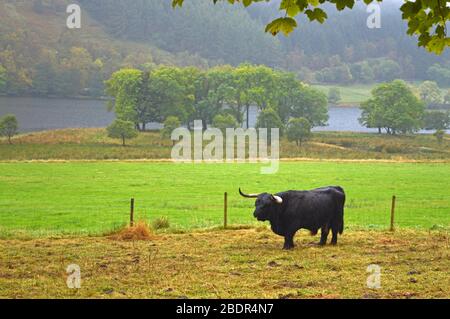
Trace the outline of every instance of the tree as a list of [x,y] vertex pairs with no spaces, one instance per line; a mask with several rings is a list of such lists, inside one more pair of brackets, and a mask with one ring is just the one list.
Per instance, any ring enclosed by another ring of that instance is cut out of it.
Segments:
[[[163,138],[170,139],[173,131],[181,126],[181,122],[180,121],[177,117],[173,116],[168,116],[170,117],[167,117],[163,124],[164,126],[162,130],[161,129],[161,134]],[[175,143],[175,141],[172,142]]]
[[450,89],[448,89],[447,92],[444,97],[444,104],[448,105],[449,103],[450,105]]
[[238,124],[235,118],[230,114],[219,114],[214,117],[213,124],[214,127],[220,129],[225,135],[227,127],[228,128],[237,128]]
[[125,142],[127,138],[128,139],[136,138],[138,134],[135,125],[132,121],[127,121],[119,119],[116,119],[111,125],[107,127],[107,131],[108,135],[110,138],[114,138],[121,139],[123,144],[121,145],[126,146]]
[[142,99],[143,77],[143,72],[135,69],[123,69],[114,73],[110,79],[106,83],[106,93],[115,99],[109,103],[109,108],[115,111],[117,118],[124,121],[130,121],[134,123],[137,128],[138,124],[138,119],[137,108]]
[[[447,1],[430,1],[417,0],[413,1],[406,1],[400,8],[402,14],[402,18],[408,22],[407,34],[412,35],[418,35],[418,45],[423,47],[432,52],[441,53],[450,42],[446,32],[446,24],[450,17],[450,9],[447,5]],[[275,19],[266,26],[266,31],[274,35],[281,32],[288,36],[297,26],[297,17],[300,13],[304,15],[311,21],[316,21],[323,23],[328,17],[327,13],[320,6],[326,4],[334,5],[337,10],[341,11],[347,8],[352,9],[355,3],[355,0],[299,0],[295,1],[283,0],[279,8],[282,13],[282,17]],[[254,3],[260,2],[263,0],[241,0],[246,7]],[[172,0],[172,7],[181,6],[186,0]],[[376,1],[374,0],[363,0],[367,5]],[[229,1],[231,3],[241,2],[237,0]],[[219,0],[213,0],[214,4]],[[275,0],[268,0],[274,3]]]
[[311,133],[311,125],[307,119],[303,118],[294,118],[290,119],[286,129],[287,137],[289,141],[295,141],[297,145],[301,147],[303,141],[310,137]]
[[267,129],[268,139],[269,143],[271,140],[271,129],[274,128],[279,128],[280,130],[279,132],[281,136],[283,133],[283,124],[281,120],[276,111],[271,108],[267,108],[260,112],[260,113],[257,119],[256,128],[263,128]]
[[12,144],[11,138],[18,133],[18,122],[15,116],[16,115],[8,114],[10,115],[6,115],[0,119],[0,136],[3,136],[8,138],[9,145],[10,144]]
[[333,87],[329,89],[328,96],[328,100],[331,104],[335,105],[341,100],[341,96],[340,89],[336,87]]
[[422,127],[422,121],[424,110],[424,105],[413,93],[406,83],[401,80],[395,80],[391,82],[381,84],[372,90],[372,98],[366,101],[361,104],[362,114],[359,120],[362,125],[371,128],[378,128],[379,133],[383,127],[388,134],[395,134],[399,132],[403,133],[414,132],[418,130]]
[[424,116],[424,128],[427,130],[445,130],[449,128],[450,126],[450,113],[449,111],[445,112],[441,111],[429,111],[431,112],[426,112]]
[[317,90],[307,86],[300,86],[293,94],[292,99],[291,110],[290,114],[292,117],[299,118],[303,117],[307,119],[313,127],[317,126],[321,126],[325,125],[328,120],[328,103],[327,98],[325,94]]
[[424,81],[419,87],[419,93],[422,101],[426,103],[426,105],[430,106],[433,105],[442,104],[444,101],[441,91],[438,86],[436,82],[430,81]]
[[450,84],[450,66],[446,65],[442,65],[438,63],[434,64],[428,68],[427,73],[429,79],[432,79],[442,86],[449,86]]

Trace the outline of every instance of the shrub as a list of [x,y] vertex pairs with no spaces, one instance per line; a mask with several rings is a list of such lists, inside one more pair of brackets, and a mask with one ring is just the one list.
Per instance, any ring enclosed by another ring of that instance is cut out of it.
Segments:
[[152,227],[154,230],[165,229],[169,228],[170,226],[170,225],[169,221],[167,217],[160,217],[152,221]]

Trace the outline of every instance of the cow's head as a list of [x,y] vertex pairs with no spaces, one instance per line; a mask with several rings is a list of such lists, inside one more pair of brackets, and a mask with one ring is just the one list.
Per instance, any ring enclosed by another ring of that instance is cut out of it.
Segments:
[[256,198],[255,205],[254,217],[259,221],[263,221],[270,220],[271,215],[275,210],[277,205],[281,205],[283,203],[283,199],[281,197],[267,193],[255,194],[245,194],[239,189],[240,195],[246,198]]

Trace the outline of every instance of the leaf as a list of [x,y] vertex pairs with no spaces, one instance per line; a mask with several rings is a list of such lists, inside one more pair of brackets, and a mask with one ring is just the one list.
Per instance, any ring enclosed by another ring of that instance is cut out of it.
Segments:
[[280,32],[283,32],[286,36],[290,33],[297,27],[297,23],[295,19],[289,17],[285,17],[283,18],[279,18],[275,20],[268,24],[265,30],[266,32],[270,32],[272,35],[276,35]]
[[323,10],[319,8],[315,8],[314,10],[306,10],[305,13],[308,17],[310,21],[312,21],[316,20],[321,23],[322,23],[327,19],[327,15]]

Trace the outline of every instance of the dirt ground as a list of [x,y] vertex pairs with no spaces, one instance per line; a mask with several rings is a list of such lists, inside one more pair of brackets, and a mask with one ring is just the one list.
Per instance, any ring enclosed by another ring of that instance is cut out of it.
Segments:
[[[339,241],[338,246],[319,247],[315,245],[319,238],[310,236],[305,230],[296,235],[296,249],[289,251],[281,250],[283,240],[265,227],[251,229],[229,230],[214,230],[181,234],[157,234],[147,241],[122,241],[104,237],[65,238],[60,239],[0,240],[0,298],[7,298],[450,298],[450,233],[443,231],[398,230],[394,233],[377,231],[359,230],[346,231]],[[81,289],[69,289],[67,285],[67,267],[72,264],[80,266]],[[377,277],[366,270],[371,263],[380,266],[380,289],[369,289],[366,282]]]

